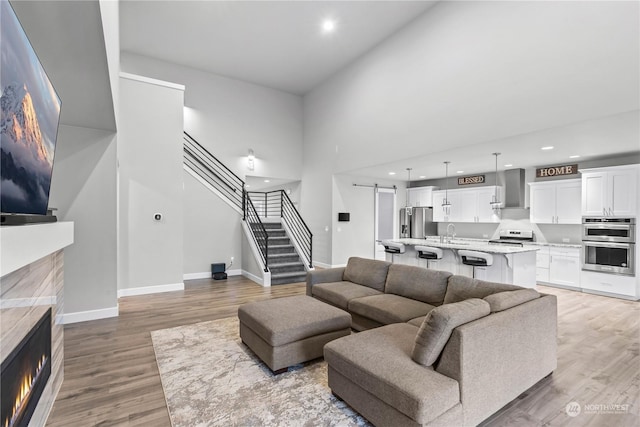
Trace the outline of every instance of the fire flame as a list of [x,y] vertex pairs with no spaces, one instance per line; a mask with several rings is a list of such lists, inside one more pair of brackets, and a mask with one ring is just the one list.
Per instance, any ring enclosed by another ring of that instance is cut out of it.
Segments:
[[4,427],[9,427],[13,426],[24,405],[28,401],[33,385],[38,378],[46,361],[46,356],[43,354],[39,361],[35,374],[25,374],[20,384],[19,392],[15,401],[11,416],[5,420]]

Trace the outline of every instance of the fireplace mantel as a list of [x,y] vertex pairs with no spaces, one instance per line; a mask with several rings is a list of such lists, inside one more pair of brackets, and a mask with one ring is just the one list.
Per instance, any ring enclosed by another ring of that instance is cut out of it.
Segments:
[[34,224],[19,226],[6,226],[0,227],[0,277],[2,277],[72,244],[74,239],[74,222],[57,222],[53,223]]
[[74,242],[74,225],[72,221],[55,223],[0,227],[0,361],[4,362],[13,349],[17,347],[46,311],[51,310],[51,373],[28,426],[44,426],[64,377],[63,365],[64,361],[63,338],[64,334],[62,320],[64,312],[64,258],[63,249]]

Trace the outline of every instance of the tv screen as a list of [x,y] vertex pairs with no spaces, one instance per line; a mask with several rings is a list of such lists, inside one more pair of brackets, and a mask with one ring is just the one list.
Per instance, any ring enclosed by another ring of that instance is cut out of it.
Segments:
[[1,93],[0,142],[1,155],[0,172],[0,209],[2,213],[41,215],[46,215],[47,211],[56,140],[61,106],[61,102],[27,37],[15,13],[7,0],[0,0],[1,39],[0,82]]

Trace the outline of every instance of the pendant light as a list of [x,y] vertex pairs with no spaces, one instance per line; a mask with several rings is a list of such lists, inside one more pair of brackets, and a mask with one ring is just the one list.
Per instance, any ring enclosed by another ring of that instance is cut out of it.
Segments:
[[502,203],[499,198],[498,191],[498,156],[502,153],[496,152],[492,153],[495,157],[495,190],[494,195],[490,204],[494,211],[494,214],[499,215],[500,207]]
[[445,164],[446,176],[445,197],[442,204],[443,210],[448,214],[451,204],[449,201],[448,196],[448,189],[449,185],[448,176],[448,167],[450,163],[450,161],[445,161],[444,164]]
[[408,180],[406,190],[406,199],[405,208],[407,212],[408,216],[412,214],[412,210],[410,204],[410,193],[409,189],[411,184],[411,172],[412,168],[406,168],[406,169],[408,173]]

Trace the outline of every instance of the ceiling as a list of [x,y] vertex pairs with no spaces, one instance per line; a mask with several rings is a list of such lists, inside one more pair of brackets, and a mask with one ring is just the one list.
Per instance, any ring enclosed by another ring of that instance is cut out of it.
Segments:
[[[135,1],[125,0],[120,3],[120,41],[122,50],[297,94],[306,93],[431,7],[436,2],[424,1],[248,1]],[[336,21],[336,32],[328,35],[322,33],[321,22],[328,18]]]
[[[461,14],[446,34],[425,56],[422,64],[439,63],[435,70],[416,68],[406,73],[430,72],[433,83],[423,103],[397,113],[407,129],[403,135],[394,121],[377,126],[384,131],[370,139],[346,132],[352,150],[341,152],[346,167],[339,166],[340,173],[406,182],[406,167],[413,167],[412,180],[444,177],[444,161],[451,161],[450,175],[491,172],[496,165],[492,152],[500,152],[498,170],[583,162],[612,155],[639,152],[638,77],[638,24],[617,25],[614,19],[582,23],[559,13],[545,20],[544,12],[531,17],[511,16],[487,34],[472,31],[480,19],[493,22],[492,9],[445,2],[427,12],[436,2],[404,1],[256,1],[123,1],[120,6],[120,41],[122,50],[293,93],[303,95],[352,63],[356,73],[369,79],[360,81],[361,90],[381,84],[374,68],[369,74],[358,65],[358,59],[377,46],[376,52],[407,42],[407,33],[427,34],[442,23],[442,16],[459,6]],[[369,112],[338,111],[339,118],[348,122],[348,129],[365,129],[370,121],[384,116],[384,104],[379,112],[374,102]],[[400,104],[421,96],[394,90],[388,81],[390,100]],[[336,18],[338,31],[327,36],[320,29],[323,18]],[[456,65],[466,61],[474,71],[464,68],[464,75],[456,75]],[[412,20],[420,21],[421,29],[404,31]],[[423,132],[425,117],[430,117],[428,132]],[[549,7],[563,7],[560,2],[548,2]],[[255,190],[265,185],[256,179]],[[554,146],[553,150],[540,150],[544,146]],[[513,37],[502,36],[508,30]]]

